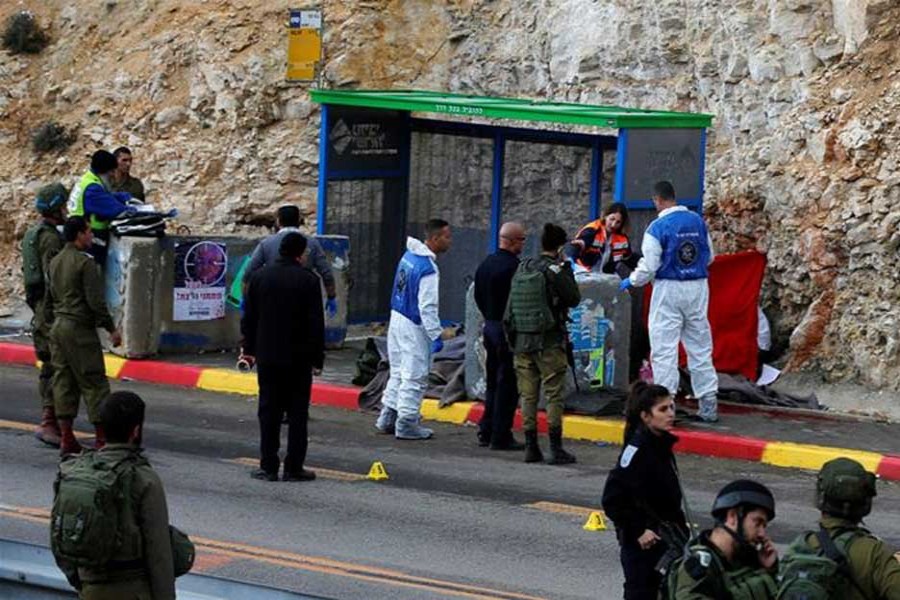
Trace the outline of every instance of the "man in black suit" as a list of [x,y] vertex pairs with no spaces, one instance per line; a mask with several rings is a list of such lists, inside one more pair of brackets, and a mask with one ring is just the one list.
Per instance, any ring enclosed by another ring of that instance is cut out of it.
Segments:
[[307,481],[315,479],[315,473],[304,468],[308,442],[307,426],[312,377],[321,373],[324,360],[324,320],[319,278],[302,264],[307,242],[302,234],[292,232],[283,237],[279,249],[280,258],[252,275],[245,299],[245,311],[241,322],[244,355],[256,361],[259,387],[260,468],[252,473],[253,478],[276,482],[278,478],[281,421],[285,412],[288,417],[288,447],[284,462],[283,481]]

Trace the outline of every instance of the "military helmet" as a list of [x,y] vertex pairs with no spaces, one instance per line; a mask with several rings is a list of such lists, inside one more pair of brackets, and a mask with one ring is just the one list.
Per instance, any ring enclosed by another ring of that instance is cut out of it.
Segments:
[[824,464],[818,476],[816,490],[816,505],[822,511],[835,516],[843,517],[858,521],[870,513],[872,505],[872,498],[876,496],[876,476],[868,471],[857,461],[847,458],[836,458]]
[[751,480],[736,480],[723,487],[717,495],[712,508],[712,516],[720,522],[724,521],[726,514],[729,509],[742,507],[752,509],[759,508],[765,510],[770,521],[775,518],[775,502],[773,494],[766,486]]
[[40,188],[37,193],[35,201],[35,209],[40,213],[46,215],[54,212],[60,208],[66,203],[68,196],[68,192],[64,186],[60,183],[54,183]]

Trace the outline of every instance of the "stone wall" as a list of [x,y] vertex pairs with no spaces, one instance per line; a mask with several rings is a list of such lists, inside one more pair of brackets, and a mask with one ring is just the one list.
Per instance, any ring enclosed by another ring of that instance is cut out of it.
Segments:
[[[778,339],[791,344],[790,367],[822,370],[827,377],[899,388],[897,263],[900,181],[897,177],[900,93],[897,82],[899,6],[886,0],[324,0],[327,24],[325,86],[341,88],[419,88],[709,112],[716,116],[709,140],[707,211],[720,251],[753,247],[768,252],[770,263],[764,296]],[[174,1],[24,0],[0,6],[0,19],[21,8],[33,10],[48,27],[54,43],[39,56],[0,56],[0,230],[3,258],[0,279],[9,298],[20,295],[14,246],[32,217],[28,207],[36,186],[56,177],[71,185],[94,149],[127,144],[135,150],[135,173],[145,179],[152,201],[181,209],[180,221],[195,231],[259,232],[280,202],[297,202],[315,220],[318,110],[308,99],[305,88],[283,83],[285,1],[240,0]],[[29,132],[50,117],[78,130],[78,141],[64,153],[37,156],[28,147]]]

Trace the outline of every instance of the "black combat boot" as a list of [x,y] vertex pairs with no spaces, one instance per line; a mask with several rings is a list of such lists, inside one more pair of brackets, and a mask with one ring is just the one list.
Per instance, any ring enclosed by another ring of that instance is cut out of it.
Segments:
[[551,457],[548,463],[554,465],[558,465],[571,464],[576,462],[575,456],[565,451],[562,447],[562,430],[560,426],[559,428],[550,428],[548,433],[550,442],[551,453]]
[[538,443],[538,437],[536,429],[531,431],[525,431],[525,456],[524,461],[527,463],[532,463],[543,462],[544,459]]

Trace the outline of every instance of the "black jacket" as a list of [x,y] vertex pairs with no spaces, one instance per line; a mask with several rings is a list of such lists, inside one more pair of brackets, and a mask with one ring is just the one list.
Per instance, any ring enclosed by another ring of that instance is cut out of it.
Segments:
[[324,320],[322,298],[319,278],[309,270],[292,260],[279,258],[276,262],[259,270],[252,275],[245,298],[245,307],[241,325],[244,353],[255,357],[259,364],[280,366],[309,365],[315,368],[322,368],[324,360]]
[[519,258],[514,254],[503,248],[485,258],[476,271],[474,282],[474,299],[485,320],[502,321],[503,319],[510,291],[512,278],[515,274],[519,264]]
[[661,520],[686,528],[686,520],[681,507],[682,497],[674,454],[672,449],[678,438],[668,432],[658,437],[641,425],[632,436],[621,452],[618,463],[608,476],[603,493],[602,504],[605,512],[615,524],[621,540],[635,541],[647,529],[659,532],[658,527]]

